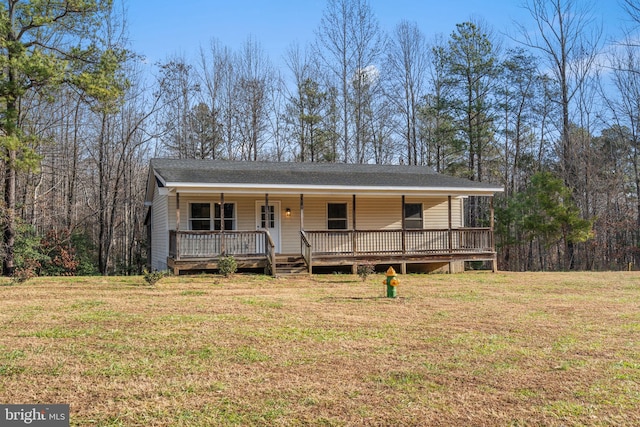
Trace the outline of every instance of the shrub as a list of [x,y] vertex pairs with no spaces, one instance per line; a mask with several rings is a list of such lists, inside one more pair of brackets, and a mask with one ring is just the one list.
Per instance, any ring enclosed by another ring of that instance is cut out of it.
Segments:
[[52,229],[47,232],[45,239],[42,241],[42,251],[50,257],[50,262],[43,265],[43,274],[53,276],[74,276],[78,270],[79,262],[76,257],[76,248],[72,245],[71,232],[67,229],[58,230]]
[[229,277],[237,271],[237,262],[233,256],[221,256],[218,263],[219,272],[225,277]]
[[38,276],[38,270],[42,267],[39,261],[35,259],[26,259],[21,265],[16,268],[12,277],[11,278],[12,283],[17,284],[23,283],[37,276]]
[[168,272],[164,271],[159,271],[155,270],[153,271],[149,271],[145,269],[143,272],[144,279],[150,286],[154,286],[157,283],[163,278],[168,275]]
[[12,281],[15,283],[22,283],[32,278],[37,276],[41,273],[42,265],[50,262],[50,258],[43,253],[42,242],[34,227],[28,224],[18,221],[17,226],[17,232],[14,249],[14,262],[15,268]]
[[357,266],[357,273],[363,282],[366,281],[366,280],[369,275],[374,273],[375,269],[373,264],[369,262],[366,262]]
[[78,262],[76,273],[78,275],[82,275],[86,276],[91,275],[98,275],[99,273],[97,266],[98,262],[97,257],[97,249],[90,236],[87,231],[76,231],[71,235],[72,244],[75,249],[75,255]]

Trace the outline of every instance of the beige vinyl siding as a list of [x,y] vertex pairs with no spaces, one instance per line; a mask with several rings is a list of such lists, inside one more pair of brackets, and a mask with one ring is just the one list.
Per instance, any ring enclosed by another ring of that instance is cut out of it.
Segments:
[[[402,196],[395,198],[356,198],[356,212],[357,216],[356,227],[360,230],[397,229],[402,229]],[[423,204],[423,228],[448,229],[448,199],[439,197],[405,197],[405,204]],[[462,226],[462,198],[453,198],[452,203],[452,226],[456,228]]]
[[151,264],[152,269],[161,271],[167,269],[167,259],[169,251],[168,202],[168,197],[159,194],[157,186],[154,191],[153,204],[151,208],[151,231],[152,235]]
[[[281,253],[288,254],[295,254],[300,253],[300,196],[288,195],[279,197],[275,196],[273,197],[275,201],[280,201],[281,215]],[[291,209],[291,216],[287,219],[286,214],[286,208]]]
[[[422,200],[424,212],[424,228],[429,229],[444,229],[448,228],[448,198],[428,198]],[[452,209],[452,228],[458,228],[462,226],[462,216],[461,214],[462,198],[453,198],[451,203]],[[420,203],[414,198],[406,200],[407,203]]]
[[[176,230],[176,217],[177,219],[176,210],[176,197],[174,193],[172,193],[167,197],[168,207],[168,230]],[[183,230],[185,229],[181,224],[179,229]],[[184,217],[183,211],[181,214]]]
[[[356,197],[356,228],[360,230],[397,229],[402,229],[402,196],[394,197]],[[327,230],[327,203],[347,203],[348,229],[353,229],[352,213],[353,215],[352,197],[314,197],[305,196],[304,201],[304,229],[309,230]],[[405,203],[421,203],[423,207],[423,228],[448,229],[448,197],[405,197]],[[452,198],[452,226],[455,228],[463,226],[462,210],[463,198]]]
[[359,230],[377,230],[402,229],[402,197],[384,198],[366,198],[356,197],[356,228]]
[[[424,224],[424,228],[429,229],[448,229],[448,198],[431,198],[423,201],[423,205],[424,213],[423,218]],[[455,216],[453,214],[453,200],[452,203],[452,220]]]
[[352,197],[338,196],[328,196],[316,197],[304,196],[304,226],[305,230],[327,230],[328,228],[327,207],[328,203],[347,203],[347,229],[352,229]]

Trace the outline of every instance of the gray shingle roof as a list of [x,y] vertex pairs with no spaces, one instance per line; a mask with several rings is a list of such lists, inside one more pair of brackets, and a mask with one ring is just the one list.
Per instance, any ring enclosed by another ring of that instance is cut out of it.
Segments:
[[435,189],[442,188],[503,191],[500,186],[435,173],[432,169],[424,166],[352,164],[336,163],[251,162],[157,158],[151,160],[151,167],[166,184],[238,184],[242,185],[253,184],[287,186],[346,186],[365,189],[369,188],[396,187]]

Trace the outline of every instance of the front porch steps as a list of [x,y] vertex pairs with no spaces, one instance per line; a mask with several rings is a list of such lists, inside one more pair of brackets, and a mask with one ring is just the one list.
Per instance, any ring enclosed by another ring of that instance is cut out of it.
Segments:
[[299,275],[308,273],[307,267],[303,257],[298,255],[276,255],[276,275]]

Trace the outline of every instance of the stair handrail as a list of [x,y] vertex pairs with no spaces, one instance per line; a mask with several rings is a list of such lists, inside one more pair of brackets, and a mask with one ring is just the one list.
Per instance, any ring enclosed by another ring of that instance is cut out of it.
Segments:
[[301,252],[309,273],[311,274],[312,270],[312,248],[308,238],[304,230],[301,230]]
[[276,257],[275,244],[268,230],[264,229],[265,230],[261,230],[265,233],[265,249],[268,267],[270,272],[272,276],[276,276]]

